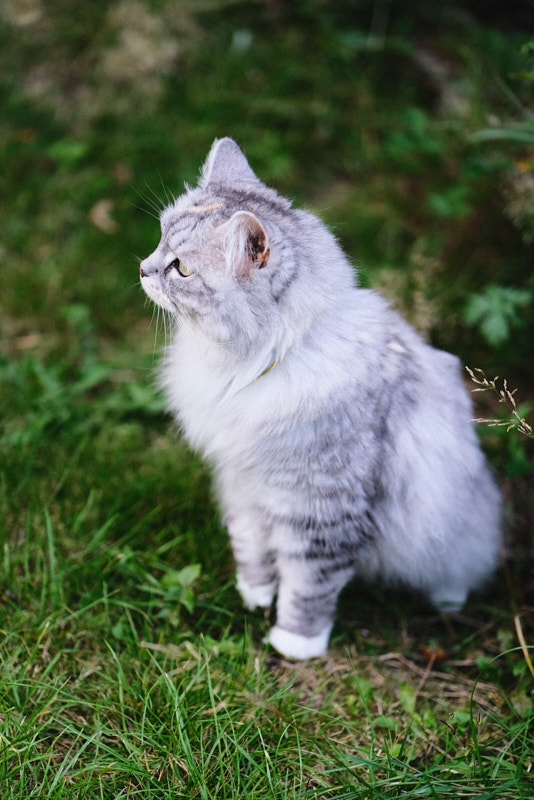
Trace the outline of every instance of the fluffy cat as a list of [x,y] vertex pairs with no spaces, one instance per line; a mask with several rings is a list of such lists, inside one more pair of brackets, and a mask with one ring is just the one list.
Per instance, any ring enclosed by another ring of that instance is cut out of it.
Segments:
[[237,568],[237,585],[246,607],[270,607],[276,596],[277,618],[266,639],[285,656],[304,660],[326,652],[340,590],[357,575],[406,584],[424,593],[439,610],[460,610],[469,591],[480,586],[496,567],[500,541],[501,501],[471,424],[472,408],[456,357],[431,347],[375,292],[357,288],[354,270],[330,232],[314,215],[293,206],[257,178],[236,142],[227,138],[214,142],[197,188],[190,188],[161,213],[161,240],[156,250],[141,263],[141,284],[150,298],[168,312],[177,325],[162,368],[162,381],[171,409],[187,439],[213,466],[217,493],[231,540]]

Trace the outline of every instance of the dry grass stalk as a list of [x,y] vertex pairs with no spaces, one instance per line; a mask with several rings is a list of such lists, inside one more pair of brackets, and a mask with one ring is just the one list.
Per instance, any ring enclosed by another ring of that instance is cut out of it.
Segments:
[[528,647],[525,640],[521,624],[520,616],[517,613],[514,617],[514,623],[517,635],[521,648],[523,655],[528,667],[531,674],[534,678],[534,666],[530,657]]
[[482,422],[487,424],[492,427],[506,427],[507,431],[515,429],[529,438],[534,438],[534,430],[530,424],[522,417],[518,411],[516,401],[514,396],[518,389],[509,390],[506,378],[501,380],[497,375],[493,380],[488,379],[483,370],[479,368],[472,369],[465,367],[472,380],[476,384],[480,387],[472,390],[474,392],[480,392],[490,390],[497,396],[499,402],[505,405],[509,412],[510,416],[507,420],[499,419],[490,419],[478,418],[473,421],[478,422]]

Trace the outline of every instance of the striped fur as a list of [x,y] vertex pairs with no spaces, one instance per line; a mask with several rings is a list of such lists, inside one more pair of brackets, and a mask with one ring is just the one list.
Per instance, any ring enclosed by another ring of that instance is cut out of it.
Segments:
[[197,188],[189,189],[161,214],[161,244],[141,265],[142,288],[176,320],[174,339],[165,356],[161,379],[172,409],[188,441],[213,464],[217,492],[233,546],[237,569],[237,584],[247,607],[269,607],[276,597],[277,620],[267,639],[288,657],[308,658],[325,652],[340,591],[353,577],[378,578],[413,586],[441,608],[455,610],[462,606],[469,591],[480,586],[496,567],[500,540],[501,499],[486,465],[470,420],[473,415],[457,358],[429,347],[376,293],[357,288],[354,270],[327,229],[312,214],[296,209],[257,179],[237,145],[228,138],[214,143]]

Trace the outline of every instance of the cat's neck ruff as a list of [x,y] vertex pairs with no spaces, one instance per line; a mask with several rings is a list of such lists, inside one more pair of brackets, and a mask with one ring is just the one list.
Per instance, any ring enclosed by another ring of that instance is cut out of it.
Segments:
[[283,362],[290,348],[279,343],[271,347],[266,357],[265,351],[258,357],[252,357],[248,364],[242,362],[231,367],[225,371],[227,377],[231,372],[231,376],[226,385],[224,396],[228,398],[259,382],[262,378],[270,373]]
[[278,365],[281,360],[277,353],[273,351],[269,362],[266,368],[262,370],[255,380],[259,380],[262,377],[268,373]]

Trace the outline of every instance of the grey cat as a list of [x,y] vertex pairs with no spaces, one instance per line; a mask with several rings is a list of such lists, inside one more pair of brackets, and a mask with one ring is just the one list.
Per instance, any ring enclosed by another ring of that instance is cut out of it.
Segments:
[[266,639],[287,657],[309,658],[326,652],[340,592],[350,579],[375,577],[421,590],[440,610],[460,610],[470,590],[479,587],[497,566],[500,539],[501,499],[481,451],[471,422],[472,408],[456,357],[430,347],[377,293],[357,288],[354,270],[330,232],[315,216],[293,206],[257,178],[237,144],[227,138],[214,142],[197,188],[190,188],[161,214],[162,238],[156,250],[141,263],[141,283],[148,296],[171,315],[176,328],[162,368],[162,381],[170,406],[187,439],[213,466],[217,491],[237,564],[237,585],[246,607],[270,607],[276,596],[277,619]]

